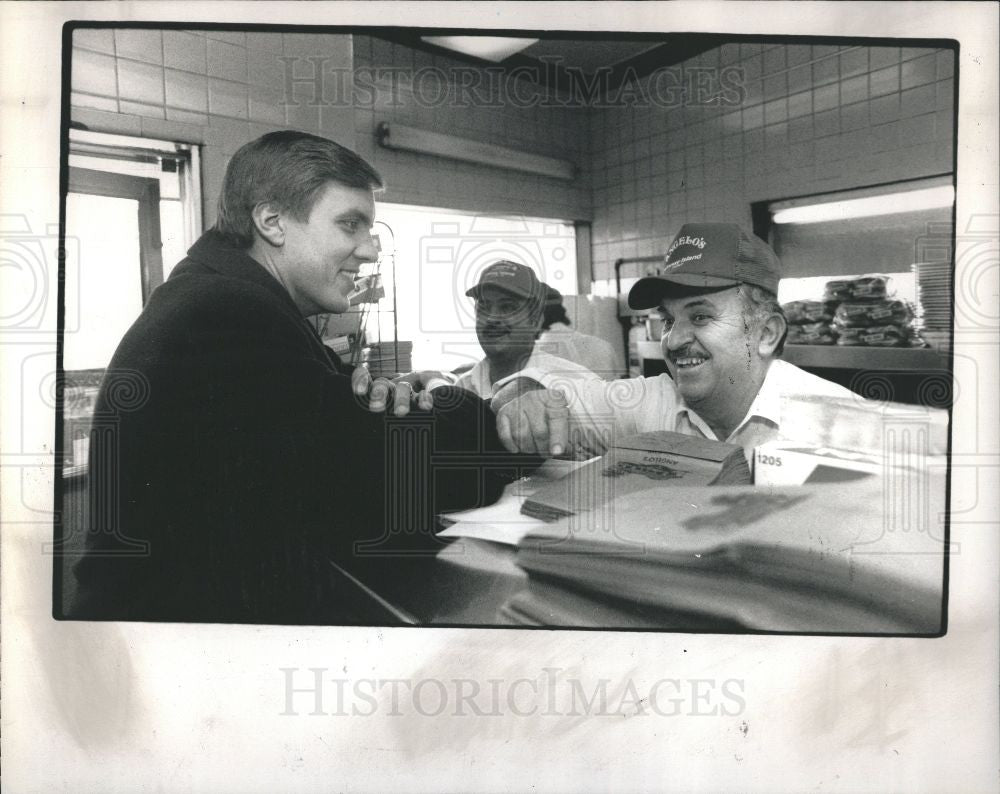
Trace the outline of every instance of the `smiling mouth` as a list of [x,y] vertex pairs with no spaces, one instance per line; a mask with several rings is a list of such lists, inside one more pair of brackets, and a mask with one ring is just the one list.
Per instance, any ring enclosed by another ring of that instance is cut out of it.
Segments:
[[672,357],[671,359],[675,366],[680,370],[691,370],[705,363],[710,358],[699,356],[685,356],[683,357]]

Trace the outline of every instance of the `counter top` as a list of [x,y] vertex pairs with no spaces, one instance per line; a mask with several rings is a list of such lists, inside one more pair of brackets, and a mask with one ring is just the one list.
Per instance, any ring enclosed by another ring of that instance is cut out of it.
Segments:
[[932,348],[892,348],[828,345],[830,346],[787,345],[783,355],[784,360],[801,367],[870,370],[938,370],[948,368],[948,356]]

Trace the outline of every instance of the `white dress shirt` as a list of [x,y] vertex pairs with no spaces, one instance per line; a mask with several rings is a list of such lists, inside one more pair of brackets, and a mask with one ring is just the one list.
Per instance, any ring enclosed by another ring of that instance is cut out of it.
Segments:
[[[848,398],[862,399],[844,387],[809,373],[781,360],[774,360],[770,365],[762,385],[744,418],[726,439],[719,439],[705,421],[686,405],[673,380],[667,373],[654,377],[626,379],[605,382],[561,383],[544,372],[527,367],[518,375],[534,380],[547,388],[557,389],[567,397],[573,422],[580,426],[620,438],[643,432],[666,430],[723,441],[741,446],[749,458],[754,448],[765,442],[787,437],[781,433],[782,426],[801,428],[806,424],[798,417],[782,412],[796,411],[796,403],[781,398],[798,396]],[[814,409],[809,421],[814,421]]]

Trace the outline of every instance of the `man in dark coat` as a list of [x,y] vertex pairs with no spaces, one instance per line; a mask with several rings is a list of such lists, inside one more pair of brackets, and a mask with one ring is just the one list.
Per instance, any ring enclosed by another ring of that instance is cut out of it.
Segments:
[[363,553],[413,551],[414,538],[427,540],[435,513],[494,502],[505,484],[539,461],[513,458],[502,449],[489,405],[458,389],[435,393],[435,408],[398,417],[371,412],[352,387],[351,372],[323,344],[306,317],[347,311],[358,267],[377,256],[370,234],[380,177],[363,159],[329,140],[287,130],[266,135],[237,151],[226,172],[216,226],[205,234],[152,297],[114,354],[97,400],[90,456],[91,525],[85,555],[74,569],[80,592],[70,617],[89,619],[283,623],[386,623],[386,616],[348,579],[335,576],[332,561],[346,568]]

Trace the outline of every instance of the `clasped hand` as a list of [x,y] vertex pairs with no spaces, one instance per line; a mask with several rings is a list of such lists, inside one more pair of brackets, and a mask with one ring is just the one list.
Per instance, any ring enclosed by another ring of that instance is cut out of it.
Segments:
[[[584,459],[605,453],[608,445],[607,435],[596,428],[587,428],[572,420],[566,397],[559,391],[546,389],[530,379],[518,378],[506,384],[491,400],[491,408],[496,415],[498,437],[509,452],[567,458]],[[439,371],[414,372],[392,379],[372,377],[366,368],[358,367],[352,375],[352,388],[357,397],[367,396],[367,410],[378,413],[389,412],[396,416],[406,416],[412,409],[429,410],[433,407],[432,392],[425,389],[429,381],[443,377]]]
[[363,367],[357,367],[352,374],[352,391],[359,397],[368,396],[367,409],[372,412],[379,413],[390,411],[394,416],[405,416],[414,408],[422,410],[430,410],[433,406],[432,392],[426,389],[427,384],[433,379],[443,378],[442,373],[434,371],[413,372],[391,379],[382,377],[373,378],[368,370]]

